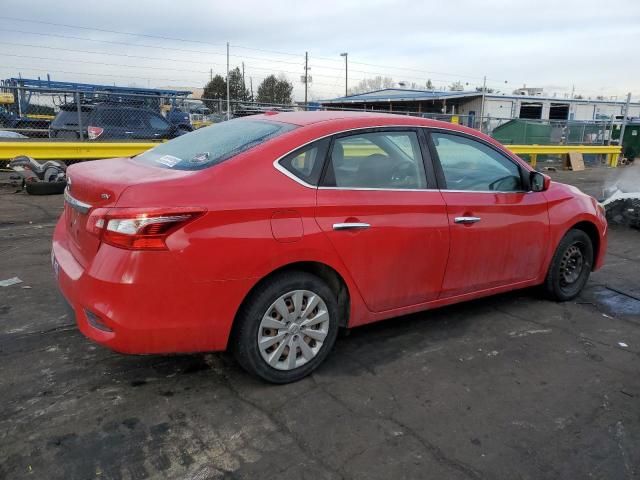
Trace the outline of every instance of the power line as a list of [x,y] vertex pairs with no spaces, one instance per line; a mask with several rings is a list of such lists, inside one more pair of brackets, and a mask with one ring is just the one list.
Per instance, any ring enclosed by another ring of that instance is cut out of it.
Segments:
[[113,63],[90,61],[85,60],[67,59],[57,59],[49,57],[44,57],[16,54],[12,54],[0,52],[0,56],[6,56],[22,58],[28,58],[32,59],[65,62],[111,66],[146,69],[161,70],[170,70],[183,72],[186,71],[194,73],[201,73],[208,74],[210,71],[187,70],[175,68],[134,65],[130,65]]
[[[72,24],[59,23],[8,16],[0,16],[0,18],[13,22],[19,22],[53,26],[122,35],[172,41],[221,47],[225,44],[198,40],[194,40],[177,37],[138,33]],[[226,55],[219,52],[184,49],[159,45],[150,45],[104,40],[50,33],[28,32],[5,29],[3,30],[29,34],[96,42],[108,44],[177,51],[211,55]],[[414,68],[364,62],[351,59],[350,64],[400,71],[414,72],[425,75],[445,75],[451,78],[465,78],[478,80],[482,77],[469,75],[445,72],[431,71]],[[131,58],[141,58],[155,60],[165,60],[186,63],[202,64],[204,62],[162,58],[145,57],[133,55],[98,52],[31,45],[2,42],[6,44],[38,48],[45,48],[94,54],[124,56]],[[233,45],[234,48],[302,58],[302,53],[296,53],[237,45]],[[296,65],[300,62],[287,61],[281,59],[252,57],[237,55],[231,55],[235,58]],[[312,62],[342,62],[338,59],[320,56],[311,56]],[[377,75],[389,76],[389,72],[383,72],[364,70],[353,70],[351,71],[369,75]],[[342,70],[342,67],[321,65],[321,69]],[[418,79],[423,82],[426,77],[410,76],[403,75],[410,79]],[[489,79],[493,82],[504,82],[497,79]],[[325,76],[329,78],[338,78],[334,77]]]
[[[14,17],[0,16],[0,19],[23,22],[57,26],[110,33],[116,34],[177,41],[188,43],[192,43],[216,46],[225,46],[225,45],[210,42],[165,36],[146,34],[140,34],[131,32],[111,30],[101,28],[42,21]],[[430,74],[445,75],[457,78],[466,78],[481,79],[482,77],[441,72],[429,71],[412,68],[385,65],[354,61],[350,63],[381,68],[386,68],[396,70],[412,71],[429,75]],[[302,58],[302,54],[236,45],[232,47],[244,49],[297,57]],[[77,39],[93,41],[104,43],[121,44],[135,46],[137,44],[130,44],[123,42],[89,39],[78,37],[74,37]],[[322,61],[339,62],[340,60],[326,57],[316,56],[312,56],[313,61],[319,60]],[[156,48],[180,51],[184,51],[184,49],[178,49],[160,46],[140,45],[138,46],[149,48]],[[389,73],[376,72],[372,72],[361,70],[351,70],[355,72],[367,74],[379,74],[386,75]],[[284,60],[274,59],[264,59],[268,61],[293,64],[298,64],[298,62],[288,62]],[[194,53],[200,53],[225,56],[227,54],[216,52],[209,52],[191,51]],[[243,56],[234,56],[240,58],[259,60],[264,60],[260,58]],[[343,68],[337,67],[322,66],[322,68],[338,70]],[[63,35],[45,34],[39,34],[63,37]],[[407,77],[410,78],[424,80],[422,77]],[[37,35],[40,33],[29,32]]]
[[157,45],[151,45],[118,41],[94,39],[85,37],[70,35],[50,33],[37,32],[13,29],[8,29],[4,28],[2,32],[10,32],[14,33],[34,35],[77,40],[108,44],[158,49],[201,54],[227,55],[223,53],[199,50],[175,48]]
[[[150,80],[155,80],[175,82],[195,82],[196,80],[192,78],[187,79],[183,78],[179,79],[175,78],[166,78],[150,76],[119,74],[96,73],[84,72],[75,72],[63,70],[47,69],[36,67],[1,65],[6,68],[13,68],[21,70],[36,71],[45,71],[48,73],[58,73],[78,75],[98,76],[105,76],[115,78],[124,78]],[[201,88],[206,84],[206,80],[198,85],[181,85],[190,88]],[[97,62],[81,62],[84,63],[95,63],[107,66],[128,66],[126,65],[121,65]],[[316,83],[318,85],[335,88],[335,85],[330,84]],[[260,75],[252,75],[258,79],[263,80],[268,76]],[[202,72],[194,72],[207,75],[210,73],[202,70]],[[51,59],[39,57],[35,57],[33,58],[51,60]],[[10,54],[0,54],[1,55],[18,56]],[[154,67],[136,67],[139,68],[156,68]]]
[[0,19],[28,23],[32,23],[78,29],[100,31],[100,32],[141,37],[152,38],[190,43],[203,44],[215,46],[226,46],[223,44],[219,44],[196,40],[191,40],[174,37],[136,33],[123,31],[111,30],[101,28],[59,23],[37,20],[14,17],[6,16],[0,16]]

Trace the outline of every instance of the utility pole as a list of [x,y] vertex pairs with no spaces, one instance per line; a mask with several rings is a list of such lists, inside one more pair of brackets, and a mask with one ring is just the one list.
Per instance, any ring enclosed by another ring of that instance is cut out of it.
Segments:
[[213,70],[211,67],[210,72],[210,81],[212,81],[213,77]]
[[308,52],[305,52],[305,78],[304,76],[305,84],[304,97],[305,107],[309,106],[308,105]]
[[245,73],[245,69],[244,62],[242,62],[242,85],[243,89],[242,96],[244,97],[245,92],[246,92]]
[[622,122],[621,131],[620,129],[619,145],[622,146],[627,122],[627,118],[629,110],[631,97],[630,91],[627,95],[627,96]]
[[252,78],[250,75],[250,87],[251,97],[251,101],[254,102],[254,98],[252,82]]
[[226,45],[227,49],[227,68],[226,83],[227,105],[227,120],[231,119],[230,118],[230,92],[229,71],[229,43],[228,41]]
[[345,58],[345,97],[348,96],[348,52],[344,52],[339,55]]
[[570,98],[572,99],[574,98],[575,90],[575,85],[572,85],[572,89]]
[[481,106],[480,121],[479,128],[481,133],[482,131],[483,119],[484,115],[485,105],[486,82],[486,76],[483,77],[482,97]]

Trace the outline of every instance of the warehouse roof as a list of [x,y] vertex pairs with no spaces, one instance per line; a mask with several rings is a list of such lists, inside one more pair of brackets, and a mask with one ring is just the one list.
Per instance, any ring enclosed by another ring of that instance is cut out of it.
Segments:
[[482,94],[475,91],[471,92],[459,91],[438,91],[416,90],[393,88],[388,88],[359,94],[351,95],[323,101],[321,103],[379,102],[398,101],[442,100],[443,99],[480,96]]
[[[406,101],[423,101],[446,100],[460,98],[467,98],[480,97],[483,93],[476,91],[438,91],[416,90],[396,88],[388,88],[364,93],[340,97],[321,101],[321,104],[372,103]],[[624,104],[625,100],[614,100],[578,99],[577,98],[571,99],[559,97],[539,96],[532,96],[509,94],[487,93],[485,98],[500,99],[519,99],[529,101],[540,101],[544,100],[562,103],[576,102],[581,103],[595,103]]]

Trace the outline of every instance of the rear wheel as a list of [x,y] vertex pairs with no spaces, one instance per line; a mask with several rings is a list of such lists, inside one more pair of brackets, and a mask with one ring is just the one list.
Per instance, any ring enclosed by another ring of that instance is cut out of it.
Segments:
[[554,300],[565,301],[575,298],[581,291],[588,280],[593,264],[593,246],[590,238],[583,230],[571,229],[563,238],[558,246],[551,263],[544,285],[548,296]]
[[266,281],[264,285],[249,298],[239,314],[234,335],[234,354],[240,365],[249,372],[267,381],[274,383],[287,383],[299,380],[310,373],[322,363],[335,343],[338,327],[338,308],[335,295],[323,281],[314,275],[304,272],[286,272]]

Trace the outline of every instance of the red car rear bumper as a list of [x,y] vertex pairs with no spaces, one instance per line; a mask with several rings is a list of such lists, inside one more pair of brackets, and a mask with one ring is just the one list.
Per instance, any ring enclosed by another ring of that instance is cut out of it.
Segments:
[[[186,278],[175,261],[156,261],[153,254],[171,255],[171,252],[132,252],[103,244],[90,264],[84,268],[73,256],[69,248],[65,222],[59,220],[54,233],[52,255],[53,265],[60,291],[72,309],[80,331],[91,340],[119,352],[137,354],[194,352],[225,350],[235,314],[244,297],[254,283],[252,279],[197,282]],[[121,268],[111,268],[112,264]]]

